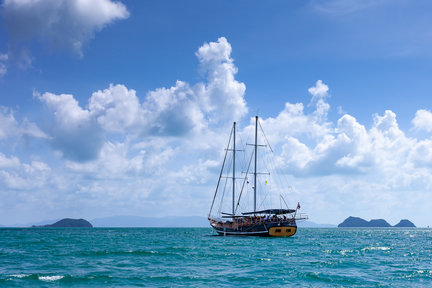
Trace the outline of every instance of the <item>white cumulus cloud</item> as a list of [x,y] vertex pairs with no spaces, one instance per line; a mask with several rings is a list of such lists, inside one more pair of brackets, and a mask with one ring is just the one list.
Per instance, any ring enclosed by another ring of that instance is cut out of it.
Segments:
[[315,86],[308,89],[309,93],[313,96],[312,100],[315,100],[320,98],[324,98],[328,95],[328,91],[329,89],[327,85],[322,82],[322,80],[318,80],[315,85]]
[[[422,169],[431,169],[432,165],[431,157],[432,149],[430,140],[420,140],[408,137],[399,127],[396,114],[392,111],[386,110],[382,115],[376,114],[372,126],[368,128],[358,122],[355,117],[348,114],[342,115],[336,123],[326,120],[329,109],[322,110],[322,106],[331,107],[325,99],[328,89],[327,85],[318,80],[315,86],[309,89],[313,99],[317,94],[321,97],[316,103],[315,110],[307,114],[302,103],[292,104],[286,102],[285,107],[276,118],[263,119],[262,124],[271,143],[280,145],[281,153],[277,158],[278,165],[289,173],[299,176],[318,177],[324,175],[364,175],[365,179],[379,176],[388,187],[407,187],[421,180],[423,184],[432,185],[432,178],[426,174],[418,172]],[[427,127],[423,123],[427,122],[430,112],[419,109],[413,121],[415,127]],[[324,117],[316,117],[317,113]]]
[[129,90],[123,85],[113,85],[111,84],[108,89],[101,90],[94,92],[89,100],[88,108],[92,117],[96,117],[98,123],[107,131],[115,131],[120,132],[125,131],[143,124],[143,117],[139,101],[134,90]]
[[125,5],[119,2],[114,2],[110,0],[94,0],[90,1],[82,0],[5,0],[2,5],[1,14],[10,38],[11,57],[23,66],[28,65],[31,61],[31,54],[28,50],[30,42],[36,40],[47,45],[52,49],[58,49],[67,50],[82,56],[82,47],[93,37],[95,33],[114,21],[124,19],[128,17],[129,13]]
[[15,137],[30,136],[36,138],[49,138],[36,124],[25,119],[20,123],[15,119],[14,112],[10,109],[0,106],[0,139],[14,138]]
[[92,118],[89,111],[81,108],[72,95],[68,94],[63,94],[57,95],[47,92],[37,97],[54,111],[54,124],[48,133],[52,136],[52,142],[54,147],[62,152],[67,158],[74,159],[78,161],[84,161],[97,158],[99,151],[102,146],[104,140],[104,136],[101,129],[94,118]]
[[244,96],[246,88],[245,84],[235,80],[235,74],[237,74],[237,67],[233,64],[233,60],[230,56],[232,49],[230,44],[225,37],[220,37],[217,42],[206,43],[198,49],[196,54],[201,64],[203,71],[207,78],[207,84],[201,83],[196,86],[196,93],[205,112],[208,112],[211,121],[219,121],[222,119],[227,119],[234,120],[239,119],[245,115],[248,111]]
[[23,163],[15,156],[8,157],[0,152],[0,182],[4,188],[9,189],[19,189],[28,190],[33,189],[37,187],[42,187],[47,184],[51,170],[51,168],[45,163],[41,161],[34,160],[29,163]]
[[[143,101],[138,98],[136,91],[120,84],[115,85],[111,84],[107,89],[97,91],[92,94],[85,108],[81,107],[73,95],[65,94],[58,95],[47,92],[37,97],[53,111],[54,124],[51,133],[54,146],[62,152],[65,157],[79,161],[96,159],[107,134],[114,133],[125,136],[132,135],[136,137],[153,136],[163,136],[182,137],[196,135],[204,131],[204,128],[241,119],[248,112],[244,97],[245,85],[237,81],[234,76],[238,71],[230,57],[231,46],[223,36],[216,42],[205,43],[197,52],[201,67],[207,73],[206,81],[191,85],[183,81],[176,81],[175,86],[168,88],[159,88],[148,92]],[[85,143],[80,143],[85,139]]]
[[416,112],[415,118],[412,121],[412,123],[416,129],[421,130],[428,132],[432,132],[432,112],[431,112],[427,110],[421,109]]

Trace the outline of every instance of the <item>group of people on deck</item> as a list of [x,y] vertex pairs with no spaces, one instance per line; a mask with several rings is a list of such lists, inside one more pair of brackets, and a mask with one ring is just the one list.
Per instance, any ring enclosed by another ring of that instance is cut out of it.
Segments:
[[264,216],[255,216],[238,218],[237,221],[242,224],[254,224],[270,222],[280,222],[290,220],[284,215],[280,217],[276,215],[266,215]]

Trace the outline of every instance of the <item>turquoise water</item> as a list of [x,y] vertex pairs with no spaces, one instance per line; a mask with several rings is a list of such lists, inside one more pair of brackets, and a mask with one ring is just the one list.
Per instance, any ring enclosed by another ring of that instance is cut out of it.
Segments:
[[293,286],[306,287],[329,287],[340,286],[381,287],[393,286],[432,287],[432,229],[326,229],[300,228],[294,237],[286,238],[233,237],[213,236],[210,228],[120,228],[116,229],[98,228],[89,229],[23,228],[1,228],[0,233],[0,287],[57,287],[61,286],[82,287],[172,287],[183,286],[206,287],[210,286],[225,287],[252,287],[256,286],[287,287]]

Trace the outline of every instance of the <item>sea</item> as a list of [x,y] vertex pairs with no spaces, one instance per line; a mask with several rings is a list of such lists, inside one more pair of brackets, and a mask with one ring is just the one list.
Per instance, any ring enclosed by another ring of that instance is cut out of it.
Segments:
[[0,287],[432,287],[432,229],[374,228],[299,228],[297,234],[288,238],[218,236],[209,228],[0,228]]

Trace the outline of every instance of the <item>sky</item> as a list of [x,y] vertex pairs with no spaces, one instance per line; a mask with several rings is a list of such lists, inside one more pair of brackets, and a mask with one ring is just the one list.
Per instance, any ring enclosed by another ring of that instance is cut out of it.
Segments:
[[2,0],[0,12],[0,225],[8,225],[68,217],[91,219],[119,215],[150,216],[207,216],[218,179],[225,148],[233,121],[238,122],[239,136],[252,129],[254,115],[259,115],[262,126],[274,150],[275,167],[288,181],[290,189],[278,186],[278,191],[285,191],[288,204],[293,207],[300,201],[302,213],[307,213],[312,222],[338,224],[350,215],[370,219],[384,218],[393,226],[401,219],[409,219],[419,226],[432,226],[432,114],[431,110],[432,44],[432,3],[428,1],[377,0],[283,1],[218,1]]

